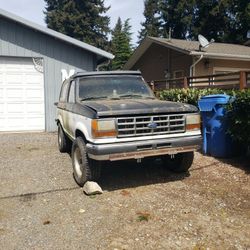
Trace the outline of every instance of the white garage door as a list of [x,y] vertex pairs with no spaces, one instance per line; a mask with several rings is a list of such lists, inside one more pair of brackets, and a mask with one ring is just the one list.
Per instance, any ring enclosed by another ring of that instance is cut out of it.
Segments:
[[37,71],[34,66],[32,58],[16,58],[0,57],[0,131],[38,131],[45,129],[44,100],[44,86],[43,73]]

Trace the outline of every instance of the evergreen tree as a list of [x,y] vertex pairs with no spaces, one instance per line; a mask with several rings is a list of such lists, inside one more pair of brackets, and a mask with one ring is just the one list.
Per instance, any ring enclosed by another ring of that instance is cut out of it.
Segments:
[[122,22],[120,16],[112,32],[111,49],[112,53],[116,56],[115,57],[111,64],[111,69],[114,70],[122,69],[122,68],[132,54],[131,37],[131,27],[129,23],[129,19],[125,20],[124,25]]
[[229,11],[230,20],[229,27],[229,31],[225,36],[225,41],[233,42],[242,44],[243,43],[247,40],[247,33],[249,29],[250,31],[250,1],[248,0],[230,0]]
[[195,17],[195,0],[185,1],[187,0],[160,0],[160,4],[162,23],[163,33],[163,37],[168,37],[169,31],[171,30],[172,37],[175,38],[183,39],[188,38],[192,35],[190,31],[193,25]]
[[194,37],[201,33],[209,39],[213,38],[217,41],[221,42],[238,43],[242,43],[246,40],[246,36],[247,32],[250,28],[250,4],[249,0],[223,0],[219,1],[211,0],[208,1],[196,0],[197,4],[197,17],[194,24],[193,28],[192,33]]
[[222,42],[228,40],[227,36],[229,33],[229,27],[231,20],[231,15],[229,11],[229,7],[230,5],[228,0],[217,1],[213,0],[204,1],[200,0],[196,0],[196,17],[193,25],[190,32],[193,38],[197,37],[199,33],[203,35],[209,39],[214,38],[218,42]]
[[132,26],[130,24],[130,19],[126,19],[123,25],[123,31],[125,34],[127,38],[130,48],[132,48],[132,35],[133,33],[131,31]]
[[108,44],[107,35],[110,31],[109,26],[110,19],[107,15],[106,17],[105,14],[109,8],[104,7],[104,0],[45,0],[46,4],[45,19],[48,27],[52,29],[72,37],[103,49],[106,49]]
[[247,30],[250,30],[250,4],[249,0],[188,0],[145,0],[145,6],[144,15],[146,19],[142,25],[143,27],[139,35],[140,40],[147,36],[168,37],[170,28],[173,39],[174,38],[197,40],[198,34],[202,34],[209,39],[214,38],[216,42],[243,43],[246,39]]
[[139,43],[147,36],[158,37],[162,35],[161,28],[162,23],[161,22],[159,4],[159,0],[145,0],[144,3],[144,11],[143,13],[146,20],[145,21],[141,23],[142,27],[141,32],[140,30],[138,38],[139,40],[138,44]]

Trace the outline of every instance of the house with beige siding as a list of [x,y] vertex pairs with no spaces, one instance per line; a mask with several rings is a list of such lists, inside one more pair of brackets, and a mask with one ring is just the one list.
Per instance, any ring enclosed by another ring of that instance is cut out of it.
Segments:
[[240,45],[214,42],[210,44],[207,48],[202,48],[198,41],[192,41],[176,39],[167,39],[163,38],[147,37],[142,42],[135,51],[123,68],[127,70],[140,70],[146,81],[150,82],[150,81],[179,78],[187,76],[200,76],[217,74],[240,71],[250,71],[250,47],[244,45]]

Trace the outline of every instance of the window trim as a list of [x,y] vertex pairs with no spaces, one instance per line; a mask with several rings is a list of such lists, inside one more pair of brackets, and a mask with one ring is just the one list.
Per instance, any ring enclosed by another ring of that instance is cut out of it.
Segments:
[[[177,70],[173,71],[173,75],[174,77],[173,76],[174,79],[179,78],[185,77],[184,76],[184,70]],[[181,75],[182,76],[178,77],[175,76],[179,73],[181,73]]]
[[[67,102],[70,103],[76,103],[76,82],[74,78],[72,81],[71,79],[68,90]],[[72,102],[69,101],[71,88],[73,83],[75,84],[74,91],[74,101]]]
[[104,75],[106,76],[100,75],[91,76],[77,77],[79,78],[75,79],[76,83],[75,100],[77,103],[81,103],[81,99],[79,97],[79,89],[80,81],[83,79],[92,79],[93,77],[100,78],[107,77],[105,78],[112,77],[137,77],[142,80],[142,81],[145,86],[145,87],[148,91],[150,97],[155,98],[155,94],[154,93],[150,87],[141,75],[136,76],[132,75],[124,75],[120,74],[122,75]]
[[217,66],[219,67],[213,67],[213,74],[217,74],[215,73],[216,71],[229,72],[227,73],[233,72],[244,71],[248,71],[250,70],[246,68],[242,68],[228,67],[221,67]]
[[[60,93],[59,102],[64,103],[66,103],[67,102],[67,98],[68,94],[67,95],[69,86],[69,81],[67,80],[63,82]],[[65,87],[66,94],[65,99],[61,100],[62,97],[62,93],[64,89]]]

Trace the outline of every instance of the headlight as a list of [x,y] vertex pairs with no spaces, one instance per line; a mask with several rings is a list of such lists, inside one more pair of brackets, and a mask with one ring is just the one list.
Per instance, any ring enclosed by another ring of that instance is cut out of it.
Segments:
[[200,130],[200,115],[198,114],[189,114],[191,115],[187,115],[186,118],[186,130]]
[[116,137],[117,135],[116,127],[115,122],[115,120],[92,120],[92,135],[94,138],[107,137]]

